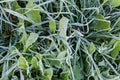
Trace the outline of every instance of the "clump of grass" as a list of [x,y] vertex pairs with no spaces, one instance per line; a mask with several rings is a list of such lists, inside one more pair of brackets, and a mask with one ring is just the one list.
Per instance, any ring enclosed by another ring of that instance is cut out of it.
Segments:
[[0,73],[1,80],[59,80],[99,80],[97,79],[104,80],[109,80],[107,79],[115,80],[119,79],[120,73],[120,64],[119,66],[120,58],[119,52],[120,42],[119,33],[120,29],[119,28],[120,24],[119,14],[120,8],[119,0],[111,1],[113,0],[30,0],[32,1],[26,0],[22,0],[18,1],[12,0],[8,0],[4,1],[0,1],[0,59]]

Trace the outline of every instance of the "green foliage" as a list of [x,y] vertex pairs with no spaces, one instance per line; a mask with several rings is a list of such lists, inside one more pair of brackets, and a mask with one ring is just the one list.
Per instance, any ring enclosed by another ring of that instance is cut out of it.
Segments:
[[120,0],[108,0],[108,1],[113,7],[117,7],[120,6]]
[[24,48],[25,50],[30,46],[37,40],[38,36],[38,34],[34,33],[30,33],[30,34],[27,40],[26,41],[26,45],[25,43]]
[[66,36],[68,22],[69,22],[69,19],[65,18],[67,17],[62,17],[59,22],[59,35],[64,38],[66,38],[67,34]]
[[50,69],[45,69],[44,71],[44,75],[47,76],[52,77],[53,73],[54,72]]
[[20,7],[17,2],[18,1],[14,1],[13,4],[13,5],[12,7],[14,11],[20,8]]
[[25,30],[24,25],[22,25],[19,29],[18,31],[21,33],[22,33],[22,37],[20,41],[20,43],[21,41],[23,45],[25,45],[27,40],[28,36]]
[[[75,74],[75,78],[76,80],[80,80],[83,79],[83,75],[82,72],[81,67],[77,66],[79,65],[74,65],[74,66],[73,70]],[[68,75],[66,78],[66,80],[68,79],[69,80],[68,76],[70,75]]]
[[42,72],[43,71],[43,67],[41,66],[43,66],[41,61],[42,59],[42,54],[41,56],[38,52],[35,56],[36,57],[33,57],[31,61],[32,67],[34,67],[34,68],[39,70],[39,68]]
[[113,58],[115,58],[119,55],[120,47],[120,41],[119,40],[115,40],[115,42],[113,44],[113,49],[110,53]]
[[117,26],[120,26],[120,20],[117,24]]
[[69,80],[69,72],[62,72],[61,75],[60,75],[62,80]]
[[100,14],[97,14],[96,16],[96,20],[94,22],[94,29],[98,31],[102,31],[111,30],[111,26],[110,28],[111,22],[109,21],[104,19],[104,16]]
[[96,51],[96,49],[93,43],[90,43],[89,48],[88,46],[88,51],[91,55],[92,54]]
[[26,12],[26,16],[30,19],[36,23],[41,22],[40,10],[37,8],[31,10],[31,8],[33,8],[38,5],[33,4],[32,0],[31,2],[30,0],[26,6],[26,9],[28,9]]
[[28,69],[29,67],[28,63],[24,57],[20,57],[18,60],[18,67],[22,69]]
[[56,22],[53,20],[52,19],[49,23],[49,26],[51,33],[55,33],[56,29]]
[[37,69],[39,69],[39,66],[38,61],[36,57],[33,57],[31,61],[32,66]]

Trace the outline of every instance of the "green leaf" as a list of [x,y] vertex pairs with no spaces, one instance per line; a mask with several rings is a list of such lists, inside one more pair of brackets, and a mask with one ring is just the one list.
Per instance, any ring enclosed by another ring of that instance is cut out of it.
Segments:
[[96,14],[95,18],[96,17],[98,19],[104,19],[104,16],[100,14]]
[[117,24],[117,26],[120,26],[120,20]]
[[116,58],[118,56],[120,49],[120,41],[116,40],[116,41],[113,46],[114,48],[110,53],[113,58]]
[[34,68],[39,69],[42,71],[43,71],[43,70],[42,66],[43,68],[41,60],[42,59],[42,55],[38,53],[35,55],[36,56],[32,58],[31,63]]
[[110,25],[111,25],[110,21],[109,21],[102,19],[96,19],[93,24],[94,24],[94,29],[97,31],[107,31],[111,29]]
[[38,61],[36,57],[33,57],[31,61],[31,63],[34,68],[39,69]]
[[55,33],[56,29],[56,24],[55,20],[51,20],[49,23],[50,32],[53,33]]
[[108,1],[113,7],[117,7],[120,6],[120,0],[108,0]]
[[42,55],[38,53],[37,52],[36,57],[39,61],[42,60]]
[[25,49],[25,50],[37,40],[38,36],[38,34],[34,33],[30,33],[30,35],[27,40],[26,42]]
[[44,72],[44,76],[42,76],[42,80],[52,80],[53,72],[53,70],[49,69],[45,69]]
[[43,69],[44,71],[43,67],[44,69],[43,65],[42,60],[41,61],[42,57],[38,52],[35,56],[35,57],[32,58],[31,62],[32,66],[36,69],[39,69],[42,73],[43,74],[44,73]]
[[45,69],[44,72],[45,77],[46,76],[50,76],[52,79],[53,71],[52,69]]
[[56,66],[54,67],[60,68],[62,63],[62,62],[56,59],[50,59],[49,62],[51,66]]
[[50,76],[42,76],[42,80],[52,80]]
[[20,7],[17,2],[18,1],[14,1],[12,5],[13,10],[15,11],[15,10],[20,8]]
[[20,42],[22,42],[23,45],[25,45],[28,37],[27,33],[26,33],[24,25],[23,25],[19,28],[18,32],[19,30],[19,33],[22,33],[22,39],[21,37]]
[[26,32],[24,30],[22,37],[20,41],[21,41],[24,46],[26,42],[28,36]]
[[13,54],[20,53],[18,49],[15,47],[11,50],[10,49],[10,53]]
[[24,57],[20,57],[18,61],[18,67],[24,69],[28,69],[29,67],[28,63]]
[[[24,9],[19,6],[17,1],[14,1],[12,5],[13,10],[21,14],[23,14],[25,11],[25,9]],[[20,26],[24,23],[24,19],[20,18],[18,18],[19,21],[18,26]]]
[[69,72],[62,72],[60,75],[61,79],[64,80],[69,80]]
[[96,49],[94,44],[92,43],[91,42],[88,48],[88,52],[91,54],[93,54],[94,53]]
[[26,6],[26,8],[32,8],[36,6],[38,6],[31,1],[29,1]]
[[59,34],[61,37],[66,38],[67,26],[69,21],[70,20],[65,17],[62,17],[59,22]]
[[[35,6],[37,5],[35,4],[31,1],[29,1],[27,5],[26,4],[26,8],[29,9],[25,12],[27,12],[26,15],[27,17],[36,23],[42,22],[41,21],[40,10],[38,9],[33,9],[34,5]],[[31,10],[31,8],[32,8],[32,9]]]

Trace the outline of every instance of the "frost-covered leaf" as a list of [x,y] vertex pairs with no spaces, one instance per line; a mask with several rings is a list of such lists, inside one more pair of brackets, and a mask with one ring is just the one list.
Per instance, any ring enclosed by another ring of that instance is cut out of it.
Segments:
[[120,41],[116,40],[116,41],[113,46],[114,48],[110,53],[113,58],[116,58],[118,56],[120,49]]
[[41,22],[40,10],[36,8],[34,10],[33,7],[37,5],[35,4],[31,1],[29,1],[27,5],[26,4],[26,8],[29,10],[26,10],[26,16],[30,19],[36,23]]
[[120,6],[120,0],[108,0],[110,4],[114,7],[116,7]]
[[39,53],[38,53],[35,55],[36,57],[39,61],[42,60],[42,55]]
[[33,68],[34,66],[35,69],[39,69],[42,73],[43,74],[44,73],[43,70],[44,70],[42,60],[42,55],[38,53],[32,58],[31,63]]
[[60,68],[60,67],[62,63],[62,62],[56,59],[50,59],[49,62],[51,66],[56,66],[54,67]]
[[39,69],[38,61],[36,57],[33,57],[31,61],[31,63],[34,68]]
[[83,76],[81,68],[77,65],[74,65],[73,70],[73,71],[75,74],[74,73],[75,79],[75,80],[79,80],[83,79]]
[[64,52],[60,52],[57,57],[59,59],[65,58],[65,57],[67,53],[66,51],[62,51]]
[[27,21],[31,23],[35,23],[33,21],[22,14],[18,12],[14,11],[10,9],[6,9],[8,8],[4,9],[5,11],[17,17]]
[[25,49],[25,50],[37,40],[38,36],[38,34],[36,33],[30,33],[30,34],[26,42]]
[[70,80],[69,77],[69,72],[62,72],[60,75],[60,76],[62,80]]
[[[12,5],[13,10],[21,14],[24,14],[25,10],[26,9],[24,9],[19,6],[17,1],[14,1]],[[18,17],[19,22],[18,25],[20,26],[24,23],[24,19]]]
[[105,80],[112,80],[110,79],[114,80],[118,80],[119,77],[115,75],[111,75],[109,71],[109,69],[105,71],[102,73],[102,74]]
[[88,48],[88,52],[91,54],[93,54],[94,53],[96,49],[94,44],[92,43],[91,42]]
[[67,35],[66,35],[68,23],[69,21],[69,19],[65,17],[62,17],[59,22],[59,35],[64,38],[66,38]]
[[18,49],[15,47],[9,51],[11,52],[9,53],[13,54],[20,53]]
[[23,45],[25,45],[28,37],[27,33],[26,33],[24,25],[23,25],[18,29],[20,30],[18,30],[21,35],[22,32],[22,39],[21,37],[20,42],[22,42]]
[[22,69],[28,69],[29,67],[28,63],[24,57],[20,57],[18,61],[18,67]]
[[45,77],[46,76],[50,76],[52,79],[53,71],[52,69],[45,69],[44,72]]
[[12,7],[14,11],[17,9],[21,8],[20,7],[17,2],[18,1],[14,1],[12,4]]

